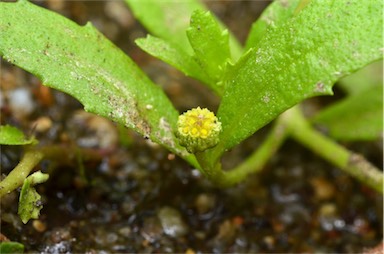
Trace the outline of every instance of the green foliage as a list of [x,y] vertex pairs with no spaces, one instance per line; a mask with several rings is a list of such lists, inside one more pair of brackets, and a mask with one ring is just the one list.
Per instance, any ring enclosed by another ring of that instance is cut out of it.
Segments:
[[190,26],[187,30],[187,35],[190,43],[194,51],[194,57],[201,67],[201,68],[211,79],[215,84],[219,82],[226,68],[225,66],[231,58],[229,43],[229,37],[228,30],[222,30],[214,18],[209,12],[201,11],[196,11],[192,13]]
[[195,78],[205,83],[213,90],[218,93],[221,91],[216,89],[216,86],[212,85],[214,82],[210,80],[210,79],[195,60],[185,51],[183,49],[179,48],[178,44],[174,44],[165,40],[149,35],[145,38],[140,38],[135,41],[138,46],[143,50],[169,64],[178,69],[188,76]]
[[358,71],[338,81],[338,85],[347,93],[347,97],[326,108],[321,111],[314,117],[313,122],[325,128],[331,137],[338,140],[349,141],[354,141],[359,140],[364,141],[375,140],[383,135],[383,78],[382,74],[383,66],[383,61],[378,61],[373,63]]
[[[379,1],[339,0],[310,1],[306,0],[275,1],[254,25],[247,41],[246,50],[244,54],[236,40],[214,16],[205,11],[205,7],[196,0],[177,1],[153,0],[126,0],[133,12],[153,36],[137,40],[137,44],[147,52],[167,62],[190,76],[202,81],[222,97],[217,116],[222,124],[222,131],[218,145],[205,151],[196,152],[196,157],[185,150],[175,135],[178,113],[165,95],[131,60],[89,24],[83,27],[56,14],[24,1],[16,3],[0,3],[0,52],[4,58],[41,78],[44,84],[68,93],[82,102],[86,110],[104,116],[136,131],[167,148],[199,169],[214,182],[229,184],[244,179],[259,158],[276,150],[286,136],[290,135],[313,149],[308,139],[311,135],[338,149],[338,145],[331,142],[315,131],[299,113],[286,115],[278,122],[287,133],[269,136],[268,151],[253,157],[237,170],[229,172],[222,171],[219,161],[221,155],[290,108],[307,98],[315,96],[332,94],[332,86],[337,80],[382,57],[382,5]],[[357,97],[350,97],[336,106],[317,121],[327,124],[333,134],[361,118],[365,119],[353,135],[368,138],[367,133],[378,133],[379,93],[366,90],[362,99],[376,102],[358,109]],[[332,153],[331,163],[348,167],[345,163],[351,154],[342,149],[344,161],[341,165],[338,156]],[[374,169],[374,174],[369,173],[358,179],[379,175],[372,185],[377,190],[383,176]],[[349,112],[343,124],[336,127],[332,125],[345,109]],[[20,183],[20,179],[0,183],[8,186],[7,191]],[[299,114],[302,125],[285,124]],[[38,196],[30,187],[23,195]],[[367,117],[367,111],[375,113]],[[303,129],[307,135],[299,135]],[[326,160],[328,155],[321,154]]]
[[247,52],[227,75],[224,81],[226,89],[218,111],[218,116],[223,125],[223,130],[220,143],[212,152],[216,158],[226,150],[231,148],[288,109],[304,99],[318,95],[332,94],[332,85],[340,78],[382,57],[380,49],[382,45],[382,23],[381,6],[379,1],[313,1],[298,14],[276,28],[268,30],[258,45]]
[[363,91],[371,88],[375,86],[383,86],[383,61],[379,61],[371,64],[356,72],[351,75],[345,77],[338,81],[338,85],[345,91],[349,94],[356,95]]
[[37,140],[32,137],[33,138],[27,138],[22,131],[21,131],[15,127],[7,125],[3,125],[5,126],[0,126],[0,144],[5,145],[21,145],[36,144]]
[[178,144],[173,131],[177,122],[178,113],[160,88],[153,84],[149,79],[136,65],[133,61],[101,34],[90,24],[83,27],[55,13],[36,6],[26,1],[21,1],[16,3],[0,3],[1,24],[0,29],[0,53],[10,62],[21,67],[39,77],[45,85],[52,87],[65,92],[78,99],[84,106],[86,110],[109,118],[134,130],[162,145],[195,165],[194,157]]
[[360,140],[375,140],[383,134],[383,86],[374,86],[374,87],[354,95],[348,97],[323,110],[314,118],[314,122],[325,126],[330,135],[335,139],[347,141]]
[[185,0],[181,1],[175,0],[125,0],[137,19],[140,21],[143,26],[155,36],[163,39],[169,43],[174,45],[178,45],[181,50],[187,53],[192,53],[192,49],[189,44],[185,31],[188,26],[190,21],[189,18],[194,10],[203,10],[206,8],[202,4],[194,0]]
[[136,40],[137,45],[141,47],[146,52],[166,62],[182,71],[187,75],[195,78],[201,81],[207,85],[218,94],[222,96],[224,89],[221,78],[226,69],[227,63],[231,60],[231,56],[229,44],[229,34],[227,30],[223,30],[212,15],[209,12],[198,10],[192,13],[191,23],[186,32],[188,39],[188,43],[193,49],[193,54],[191,55],[181,48],[179,43],[175,44],[174,42],[148,35],[145,39],[140,39]]
[[11,241],[7,242],[1,242],[0,245],[0,253],[5,254],[14,254],[19,253],[17,254],[24,253],[24,245],[20,243],[16,242],[12,242]]
[[289,1],[283,0],[276,0],[268,6],[263,12],[257,21],[253,23],[247,39],[245,48],[247,50],[253,47],[256,47],[259,41],[263,38],[269,27],[277,27],[281,25],[292,17],[302,1],[303,0],[293,0]]
[[42,208],[41,201],[41,196],[37,193],[36,189],[31,186],[30,181],[26,178],[22,187],[19,200],[18,215],[19,213],[20,218],[25,225],[31,218],[33,219],[37,219],[39,215]]
[[40,183],[47,181],[49,177],[48,174],[44,174],[39,171],[34,173],[25,179],[20,193],[18,213],[23,223],[25,224],[31,219],[36,219],[39,217],[40,211],[42,208],[42,204],[41,197],[33,186]]
[[[182,51],[189,55],[193,53],[192,47],[190,45],[185,31],[188,27],[190,22],[190,17],[194,11],[198,10],[202,11],[207,10],[206,7],[197,0],[185,0],[181,1],[177,0],[125,0],[125,1],[133,12],[135,16],[148,31],[153,35],[164,40],[169,44],[175,45]],[[231,34],[229,34],[229,40],[231,53],[233,59],[238,59],[242,53],[242,49],[235,37]],[[222,28],[226,27],[216,19]]]

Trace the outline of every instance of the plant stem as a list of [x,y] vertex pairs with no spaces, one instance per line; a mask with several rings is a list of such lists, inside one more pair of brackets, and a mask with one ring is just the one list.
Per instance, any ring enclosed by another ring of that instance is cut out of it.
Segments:
[[26,178],[35,166],[41,161],[43,157],[43,153],[35,150],[27,151],[20,162],[7,176],[4,180],[0,182],[0,197],[6,194],[8,194],[12,191],[21,186]]
[[370,163],[362,156],[348,150],[322,134],[311,127],[310,123],[305,119],[298,107],[295,107],[286,112],[290,115],[286,119],[286,123],[289,128],[290,134],[294,139],[313,151],[328,161],[372,188],[381,193],[383,193],[383,186],[384,178],[383,174],[380,170]]
[[290,136],[311,150],[342,170],[346,172],[377,191],[383,193],[384,176],[380,170],[370,163],[362,156],[352,152],[343,147],[314,129],[302,114],[298,106],[287,111],[280,116],[276,122],[273,128],[259,148],[244,162],[235,168],[229,171],[222,171],[219,160],[212,160],[209,153],[205,153],[195,154],[203,169],[201,171],[207,178],[219,187],[228,187],[244,180],[249,174],[259,172],[279,148],[288,136]]
[[265,165],[268,161],[276,152],[281,146],[285,140],[287,136],[287,130],[285,126],[280,119],[284,117],[283,114],[275,123],[272,129],[261,145],[247,160],[235,168],[225,173],[226,175],[228,185],[232,185],[240,182],[244,180],[249,174],[256,173],[263,169]]
[[273,156],[283,143],[287,135],[287,127],[283,124],[287,121],[281,121],[285,117],[283,113],[275,123],[271,131],[257,150],[244,162],[230,171],[224,171],[221,169],[221,165],[218,161],[212,164],[210,157],[205,154],[198,154],[196,155],[203,168],[202,173],[211,181],[220,187],[228,187],[243,181],[250,174],[259,172],[265,165],[269,159]]

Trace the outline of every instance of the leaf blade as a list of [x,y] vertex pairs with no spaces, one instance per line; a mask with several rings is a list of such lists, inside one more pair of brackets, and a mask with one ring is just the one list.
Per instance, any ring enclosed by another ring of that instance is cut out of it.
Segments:
[[26,178],[24,182],[20,193],[18,211],[20,218],[25,225],[30,219],[38,219],[39,215],[40,215],[40,211],[42,208],[41,201],[41,197],[33,186],[28,178]]
[[345,77],[338,81],[338,85],[346,92],[351,95],[358,94],[362,92],[375,86],[383,86],[383,61],[379,61],[371,64],[351,75]]
[[209,12],[197,10],[192,13],[190,25],[186,32],[190,43],[194,51],[194,55],[202,70],[216,83],[219,81],[225,68],[225,64],[231,59],[229,44],[229,35],[227,30],[222,30],[219,25],[214,19],[215,18]]
[[[257,49],[251,49],[235,66],[232,72],[232,76],[227,80],[226,89],[223,99],[218,111],[218,116],[223,125],[223,130],[220,144],[210,152],[216,157],[232,147],[272,120],[284,111],[306,98],[326,94],[332,94],[332,84],[341,77],[362,67],[382,57],[380,50],[381,44],[381,20],[381,6],[378,1],[363,2],[355,1],[329,1],[313,1],[298,14],[280,27],[270,30],[260,42]],[[355,12],[359,15],[351,15]]]
[[352,141],[363,140],[367,141],[376,139],[383,135],[383,86],[375,86],[358,94],[352,95],[334,104],[323,110],[313,118],[314,123],[325,126],[330,136],[338,140],[345,141]]
[[253,47],[256,47],[258,43],[262,38],[265,34],[267,30],[270,26],[272,27],[279,26],[290,18],[294,15],[296,9],[299,5],[302,0],[293,0],[289,1],[281,0],[275,0],[266,8],[258,19],[253,23],[247,39],[245,49],[247,50]]
[[100,33],[90,24],[79,26],[73,22],[57,14],[34,5],[26,1],[21,1],[14,3],[1,3],[0,14],[2,18],[0,25],[0,52],[4,58],[41,78],[44,84],[65,92],[78,99],[84,106],[86,110],[106,117],[133,129],[141,134],[166,147],[173,152],[195,164],[195,158],[179,145],[173,131],[175,129],[178,113],[161,89],[152,83],[146,75],[138,68],[134,62]]
[[[175,45],[179,45],[179,47],[189,54],[193,52],[191,47],[189,44],[185,31],[188,27],[190,22],[189,18],[194,10],[208,10],[199,0],[185,0],[181,1],[177,0],[148,0],[144,1],[140,0],[125,0],[125,1],[132,11],[137,19],[139,19],[142,24],[150,33]],[[235,37],[231,33],[229,36],[231,52],[234,59],[238,59],[241,55],[243,51],[241,46]]]
[[37,140],[33,138],[27,138],[22,131],[21,131],[15,127],[8,125],[3,125],[1,126],[0,127],[0,144],[5,145],[21,145],[36,144]]
[[[145,38],[140,38],[135,41],[138,46],[143,50],[155,57],[160,59],[165,62],[173,66],[187,75],[195,78],[201,81],[206,83],[208,85],[214,83],[210,79],[204,72],[199,65],[195,62],[191,56],[176,45],[162,39],[149,35]],[[214,86],[210,87],[215,90]],[[220,92],[219,90],[215,92]]]

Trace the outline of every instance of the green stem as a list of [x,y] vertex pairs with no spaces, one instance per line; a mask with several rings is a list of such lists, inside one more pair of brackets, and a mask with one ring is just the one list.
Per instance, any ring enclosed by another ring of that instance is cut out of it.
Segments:
[[352,152],[343,147],[322,134],[314,129],[304,117],[298,107],[295,107],[286,112],[290,115],[286,119],[286,123],[290,130],[290,134],[294,139],[313,151],[328,161],[372,188],[381,193],[383,193],[383,187],[384,177],[382,172],[377,168],[371,164],[362,156]]
[[273,127],[273,128],[258,149],[244,162],[235,168],[227,172],[226,171],[227,184],[232,185],[240,182],[244,180],[250,174],[256,173],[263,169],[265,165],[268,161],[277,151],[281,146],[285,140],[287,136],[287,131],[286,126],[282,123],[281,119],[285,117],[282,115],[276,122]]
[[211,181],[220,187],[228,187],[243,181],[250,174],[259,172],[265,165],[269,159],[273,156],[283,143],[287,135],[287,127],[283,124],[287,121],[283,121],[286,115],[282,114],[276,122],[268,135],[258,149],[244,162],[230,171],[224,171],[221,169],[221,165],[218,161],[212,163],[211,157],[204,153],[198,154],[196,156],[203,167],[202,173]]
[[201,167],[199,170],[204,176],[205,177],[213,183],[218,186],[223,186],[227,180],[225,176],[224,172],[221,167],[221,163],[218,161],[213,161],[206,153],[202,152],[197,152],[195,155]]
[[21,186],[26,178],[35,166],[41,161],[43,157],[43,153],[35,150],[27,151],[20,162],[7,176],[4,180],[0,182],[0,197],[5,196],[3,195],[8,194],[12,191]]
[[342,170],[346,172],[377,191],[383,194],[383,189],[384,177],[382,172],[370,163],[362,156],[352,152],[343,147],[314,129],[302,114],[299,107],[294,107],[280,116],[273,128],[260,147],[244,162],[235,168],[229,171],[222,171],[219,159],[212,160],[211,152],[195,154],[203,169],[201,171],[207,178],[219,187],[227,187],[243,181],[249,174],[258,172],[263,168],[266,163],[275,153],[283,143],[287,136],[291,137]]

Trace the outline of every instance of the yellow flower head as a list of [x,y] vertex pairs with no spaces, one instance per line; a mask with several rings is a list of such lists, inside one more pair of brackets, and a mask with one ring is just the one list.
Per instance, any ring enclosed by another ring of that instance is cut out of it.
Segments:
[[214,146],[218,143],[219,139],[219,135],[221,131],[221,124],[213,113],[207,109],[198,107],[190,110],[179,116],[177,124],[177,135],[180,141],[180,144],[186,147],[188,151],[193,153],[205,150]]

